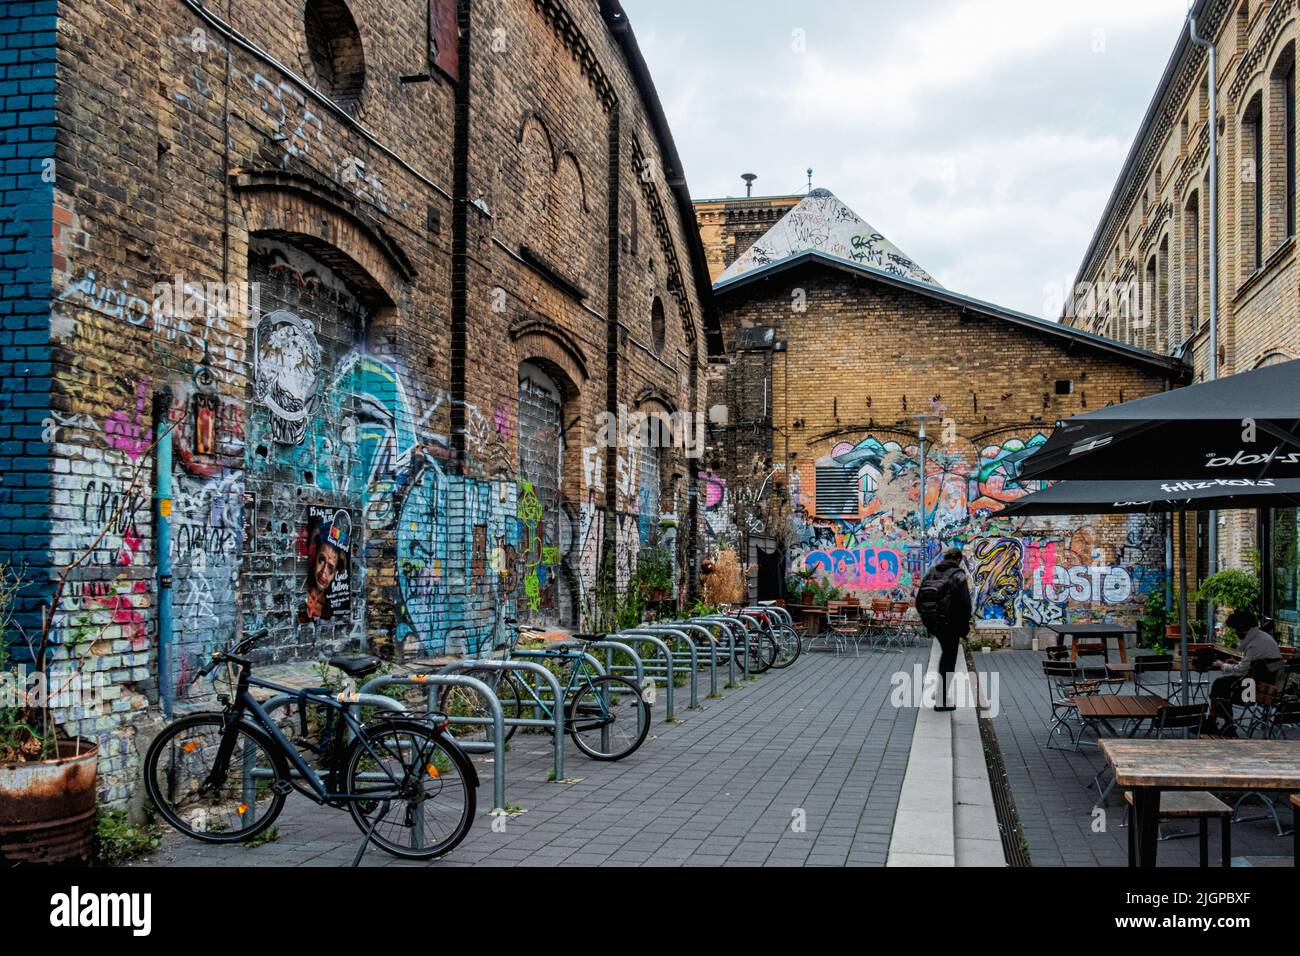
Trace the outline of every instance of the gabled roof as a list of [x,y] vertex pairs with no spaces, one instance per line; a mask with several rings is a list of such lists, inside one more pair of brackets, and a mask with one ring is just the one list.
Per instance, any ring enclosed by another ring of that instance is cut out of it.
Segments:
[[1050,320],[1004,308],[978,299],[948,290],[934,283],[901,276],[879,269],[815,251],[803,251],[766,264],[760,269],[752,269],[729,279],[720,278],[713,288],[715,298],[721,307],[725,298],[745,289],[805,267],[823,267],[909,291],[958,307],[962,313],[995,319],[1065,340],[1068,347],[1086,347],[1110,353],[1130,361],[1153,368],[1176,381],[1184,381],[1189,375],[1189,368],[1180,360]]
[[792,255],[812,251],[853,263],[868,265],[898,276],[937,285],[929,274],[827,189],[818,188],[812,190],[720,274],[715,286],[743,274],[761,270]]

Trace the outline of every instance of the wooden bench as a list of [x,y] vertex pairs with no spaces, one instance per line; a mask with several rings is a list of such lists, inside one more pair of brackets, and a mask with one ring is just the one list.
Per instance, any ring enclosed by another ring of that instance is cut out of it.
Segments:
[[[1221,866],[1231,867],[1231,819],[1234,809],[1207,791],[1172,791],[1165,794],[1161,802],[1159,818],[1177,818],[1196,819],[1198,824],[1199,848],[1199,866],[1208,868],[1208,820],[1218,818],[1221,824]],[[1134,803],[1133,792],[1126,789],[1124,796],[1128,809],[1128,834],[1130,867],[1135,865],[1135,832],[1132,809]]]

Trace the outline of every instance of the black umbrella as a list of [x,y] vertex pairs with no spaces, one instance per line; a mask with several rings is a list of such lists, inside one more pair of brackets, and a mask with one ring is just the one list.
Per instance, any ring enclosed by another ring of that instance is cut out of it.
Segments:
[[1181,672],[1184,704],[1190,703],[1188,645],[1187,572],[1185,514],[1189,511],[1260,507],[1280,507],[1300,505],[1300,479],[1216,479],[1172,480],[1061,481],[1041,491],[1029,494],[994,513],[991,517],[1010,517],[1073,514],[1104,514],[1162,512],[1177,512],[1179,538],[1180,628]]
[[1059,422],[1050,439],[1020,463],[1019,479],[1056,480],[1158,479],[1171,473],[1200,478],[1300,478],[1300,359],[1106,407]]
[[994,517],[1007,517],[1041,515],[1165,512],[1300,506],[1300,478],[1284,479],[1216,478],[1187,480],[1133,480],[1099,481],[1076,480],[1058,481],[1044,490],[1024,496],[995,513]]

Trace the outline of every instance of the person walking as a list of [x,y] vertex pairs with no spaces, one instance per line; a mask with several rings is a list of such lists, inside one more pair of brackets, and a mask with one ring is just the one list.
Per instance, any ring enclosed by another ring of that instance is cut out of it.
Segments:
[[935,706],[935,711],[953,711],[955,707],[951,686],[960,642],[969,632],[972,609],[971,593],[967,576],[962,565],[963,551],[956,546],[945,549],[939,560],[925,575],[918,590],[915,602],[918,613],[928,632],[939,641],[941,650],[939,665],[942,699]]

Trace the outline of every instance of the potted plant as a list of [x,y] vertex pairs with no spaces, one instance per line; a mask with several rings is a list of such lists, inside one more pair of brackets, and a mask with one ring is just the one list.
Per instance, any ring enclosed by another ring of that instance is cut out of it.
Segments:
[[[1240,609],[1258,613],[1261,594],[1261,585],[1258,577],[1243,569],[1232,568],[1220,571],[1205,579],[1196,595],[1198,599],[1210,601],[1214,606],[1236,610]],[[1241,636],[1234,633],[1230,629],[1224,628],[1221,642],[1230,647],[1236,646]]]
[[799,582],[796,591],[800,596],[801,603],[807,605],[813,604],[816,593],[815,571],[810,567],[805,566],[794,571],[794,577]]
[[[65,628],[59,614],[71,575],[95,553],[112,528],[118,528],[127,504],[136,500],[155,445],[169,437],[173,426],[164,428],[140,457],[125,492],[93,541],[57,574],[48,604],[41,605],[38,624],[29,629],[14,606],[26,581],[11,567],[0,566],[0,674],[22,689],[7,693],[0,682],[0,861],[48,863],[88,860],[96,831],[98,744],[63,731],[57,711],[68,707],[74,719],[82,719],[101,702],[84,700],[85,670],[99,636],[92,617],[89,627]],[[26,653],[16,667],[18,682],[10,670],[15,650]]]
[[[77,681],[81,667],[75,656],[72,668],[54,667],[49,610],[44,608],[38,637],[31,640],[13,616],[13,601],[22,583],[10,568],[0,567],[0,624],[4,625],[0,645],[0,670],[9,686],[0,685],[0,861],[39,863],[83,861],[89,857],[96,825],[97,745],[79,737],[67,737],[59,732],[52,705]],[[11,631],[17,631],[27,646],[29,661],[11,672]]]

